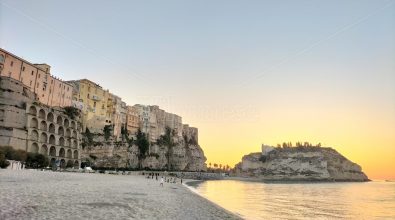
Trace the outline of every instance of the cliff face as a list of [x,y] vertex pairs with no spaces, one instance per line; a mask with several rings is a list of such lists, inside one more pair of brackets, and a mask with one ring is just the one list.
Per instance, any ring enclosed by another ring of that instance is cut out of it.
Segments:
[[[103,136],[97,136],[94,138],[95,143],[102,143],[98,146],[86,146],[82,155],[83,161],[90,161],[94,167],[117,168],[130,168],[134,169],[141,168],[145,168],[159,170],[166,170],[169,163],[170,170],[185,171],[202,171],[206,170],[206,158],[203,151],[200,146],[196,143],[195,138],[197,139],[194,132],[190,132],[191,128],[185,128],[183,133],[185,137],[175,137],[174,139],[176,144],[170,149],[167,147],[152,143],[146,156],[142,158],[138,158],[139,152],[139,148],[135,145],[130,146],[126,143],[114,142],[108,142],[104,141]],[[167,156],[170,151],[170,157]]]
[[359,165],[350,161],[335,150],[331,148],[313,147],[295,147],[293,148],[276,148],[265,155],[261,153],[254,153],[244,156],[239,164],[236,165],[236,175],[244,177],[255,177],[263,180],[270,181],[292,180],[295,181],[369,181],[368,177],[363,173]]

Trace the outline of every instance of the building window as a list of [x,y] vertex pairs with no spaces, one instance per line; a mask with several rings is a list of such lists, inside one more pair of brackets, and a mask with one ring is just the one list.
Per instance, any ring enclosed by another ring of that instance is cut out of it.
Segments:
[[96,108],[96,102],[94,102],[94,108]]
[[25,67],[23,65],[22,70],[23,71],[25,71]]
[[31,75],[34,75],[34,71],[33,72],[32,70]]
[[11,61],[10,65],[12,68],[13,64],[13,61]]

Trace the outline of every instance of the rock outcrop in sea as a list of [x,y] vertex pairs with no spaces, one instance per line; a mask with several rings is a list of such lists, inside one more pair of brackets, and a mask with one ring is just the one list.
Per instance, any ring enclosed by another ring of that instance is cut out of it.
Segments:
[[235,170],[236,175],[242,177],[250,177],[265,181],[354,181],[356,182],[369,181],[368,177],[362,171],[361,166],[349,160],[332,148],[324,147],[288,147],[284,148],[279,147],[273,148],[270,152],[260,153],[262,152],[253,153],[243,156],[242,161],[236,165]]

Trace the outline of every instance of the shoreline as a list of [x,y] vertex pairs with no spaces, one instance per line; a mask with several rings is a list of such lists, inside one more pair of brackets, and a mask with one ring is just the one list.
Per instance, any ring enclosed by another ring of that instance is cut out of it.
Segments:
[[243,219],[236,215],[194,192],[185,183],[165,183],[162,188],[159,181],[152,179],[148,179],[140,175],[114,175],[60,172],[29,170],[14,171],[8,170],[0,170],[0,187],[2,191],[0,195],[0,219],[107,219],[111,218],[116,219]]
[[207,181],[205,180],[195,180],[189,179],[184,181],[186,182],[182,184],[185,186],[183,187],[185,187],[193,193],[204,199],[208,202],[210,203],[217,208],[222,210],[226,212],[230,215],[232,215],[236,217],[238,219],[243,219],[243,217],[226,209],[218,204],[212,201],[204,196],[200,194],[194,189],[192,185],[197,185],[201,183]]

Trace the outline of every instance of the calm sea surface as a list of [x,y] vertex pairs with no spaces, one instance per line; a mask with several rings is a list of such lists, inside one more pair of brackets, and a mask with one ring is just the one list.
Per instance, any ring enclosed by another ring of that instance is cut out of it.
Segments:
[[365,183],[303,183],[283,184],[279,183],[273,184],[232,180],[219,180],[217,181],[206,181],[196,185],[190,186],[194,191],[226,209],[246,219],[395,219],[395,182],[380,182],[376,181]]

